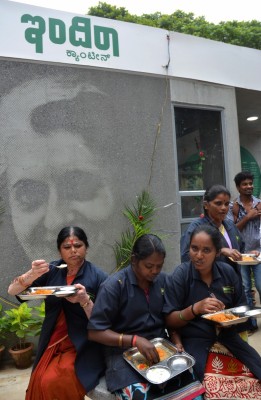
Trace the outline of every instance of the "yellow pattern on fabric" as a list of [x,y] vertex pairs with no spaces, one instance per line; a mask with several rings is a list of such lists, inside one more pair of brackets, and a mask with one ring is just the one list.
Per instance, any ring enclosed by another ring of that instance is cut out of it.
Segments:
[[224,235],[226,230],[225,229],[224,225],[222,223],[221,226],[220,225],[219,230],[224,237]]

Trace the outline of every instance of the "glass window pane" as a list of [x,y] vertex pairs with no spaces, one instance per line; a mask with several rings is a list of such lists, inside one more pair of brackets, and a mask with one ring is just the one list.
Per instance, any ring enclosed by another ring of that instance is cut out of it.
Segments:
[[183,223],[185,224],[181,224],[181,235],[186,231],[189,226],[190,223]]
[[181,213],[182,219],[187,218],[197,218],[204,212],[203,207],[203,197],[201,196],[182,196],[181,199]]
[[192,108],[187,108],[176,106],[174,108],[176,133],[177,151],[179,178],[179,191],[204,190],[208,187],[216,183],[225,184],[224,161],[222,136],[221,113],[220,111]]

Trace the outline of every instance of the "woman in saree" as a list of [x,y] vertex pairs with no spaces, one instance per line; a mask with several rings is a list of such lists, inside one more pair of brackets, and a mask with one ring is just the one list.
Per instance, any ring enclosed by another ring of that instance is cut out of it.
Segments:
[[[97,293],[101,283],[106,279],[107,275],[93,264],[85,259],[89,244],[85,233],[80,227],[65,227],[59,233],[57,239],[57,247],[60,254],[60,259],[51,263],[41,259],[33,261],[30,270],[15,279],[9,286],[8,293],[12,295],[17,295],[22,291],[30,287],[60,286],[73,285],[76,289],[76,293],[67,297],[46,296],[45,303],[45,316],[40,337],[36,356],[26,395],[26,400],[40,400],[63,399],[83,400],[86,393],[93,389],[98,384],[99,378],[103,372],[104,366],[101,346],[87,340],[87,324],[90,317],[93,305],[93,300]],[[59,268],[62,264],[65,268]]]

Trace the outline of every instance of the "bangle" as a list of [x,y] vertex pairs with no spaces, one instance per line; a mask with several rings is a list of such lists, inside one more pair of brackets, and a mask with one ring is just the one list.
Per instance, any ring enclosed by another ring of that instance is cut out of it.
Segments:
[[119,336],[119,347],[122,347],[123,339],[123,335],[125,334],[121,333]]
[[192,314],[196,317],[199,315],[194,312],[194,305],[196,304],[192,304],[191,307]]
[[189,320],[186,320],[183,316],[180,310],[179,315],[179,319],[186,322],[189,322]]
[[81,304],[79,305],[83,308],[85,308],[90,304],[90,300],[87,301],[87,302],[82,305]]
[[132,347],[135,347],[136,346],[137,336],[138,335],[134,335],[132,339]]

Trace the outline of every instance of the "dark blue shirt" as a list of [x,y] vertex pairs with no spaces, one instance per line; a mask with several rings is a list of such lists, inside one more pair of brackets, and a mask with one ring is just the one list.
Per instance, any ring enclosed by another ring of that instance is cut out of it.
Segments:
[[[217,227],[211,220],[207,215],[202,218],[198,218],[194,220],[183,234],[181,238],[180,243],[181,262],[190,261],[189,252],[190,240],[192,233],[195,229],[197,227],[204,224],[210,225],[214,227],[218,230],[223,248],[229,248],[229,245],[224,237]],[[245,244],[243,240],[240,232],[234,223],[230,219],[225,219],[223,222],[225,228],[230,239],[231,243],[233,249],[237,249],[239,252],[244,253],[245,248]],[[238,274],[240,274],[240,266],[236,263],[232,261],[228,258],[222,255],[217,257],[217,260],[225,262],[231,265],[235,269]]]
[[[69,303],[66,299],[54,296],[48,296],[45,300],[45,317],[42,328],[38,346],[34,367],[35,368],[48,344],[52,333],[55,327],[57,319],[62,309],[65,315],[69,336],[76,349],[77,354],[75,364],[76,373],[87,392],[94,388],[98,383],[99,376],[103,373],[105,367],[103,358],[102,345],[91,342],[87,340],[87,329],[88,319],[83,309],[79,303]],[[77,274],[72,284],[79,283],[85,286],[87,292],[96,296],[102,282],[107,278],[107,274],[86,260]],[[50,271],[40,277],[33,282],[31,286],[56,286],[67,285],[66,281],[67,269],[59,269],[54,266],[50,266]],[[63,259],[56,262],[51,263],[57,265],[64,263]]]
[[[163,310],[167,314],[173,311],[182,310],[195,303],[202,300],[207,297],[212,293],[220,300],[224,303],[226,308],[230,308],[246,304],[246,300],[244,290],[240,278],[231,266],[225,263],[218,261],[213,264],[213,279],[210,286],[203,282],[198,271],[194,267],[191,261],[180,264],[169,277],[168,275],[165,290],[165,295],[166,303]],[[193,338],[202,337],[209,337],[210,334],[215,335],[215,329],[213,323],[204,319],[199,316],[180,329],[182,337],[189,337]]]
[[100,330],[111,329],[117,332],[121,332],[129,334],[136,334],[151,339],[157,337],[163,337],[164,333],[164,320],[162,312],[164,300],[165,273],[160,273],[155,280],[151,283],[149,291],[149,301],[147,301],[145,293],[138,285],[136,277],[131,266],[129,266],[109,277],[101,286],[98,296],[96,300],[88,326],[89,329]]
[[[242,286],[240,278],[231,266],[225,263],[217,261],[213,265],[213,281],[209,286],[201,280],[200,275],[191,262],[186,262],[177,267],[172,274],[168,276],[165,289],[165,296],[166,302],[163,311],[167,313],[182,310],[195,303],[202,300],[207,297],[212,293],[219,299],[224,302],[226,308],[230,308],[246,304],[245,294]],[[226,347],[236,357],[249,368],[258,379],[261,379],[261,359],[257,351],[253,348],[238,335],[238,330],[243,324],[233,325],[229,328],[224,328],[216,331],[216,325],[211,321],[206,320],[199,315],[191,320],[179,330],[185,350],[196,359],[196,363],[193,368],[200,380],[203,380],[209,350],[214,343],[218,341]]]
[[[148,301],[144,292],[138,285],[136,277],[130,265],[122,270],[107,278],[107,280],[102,284],[89,321],[88,328],[95,330],[101,330],[110,329],[119,333],[134,334],[150,339],[158,337],[166,338],[166,336],[164,316],[162,312],[164,304],[164,291],[166,275],[162,271],[150,285]],[[105,346],[106,372],[106,379],[108,390],[112,392],[125,387],[133,383],[142,382],[147,382],[144,378],[133,369],[124,359],[122,354],[125,349],[117,347]]]

